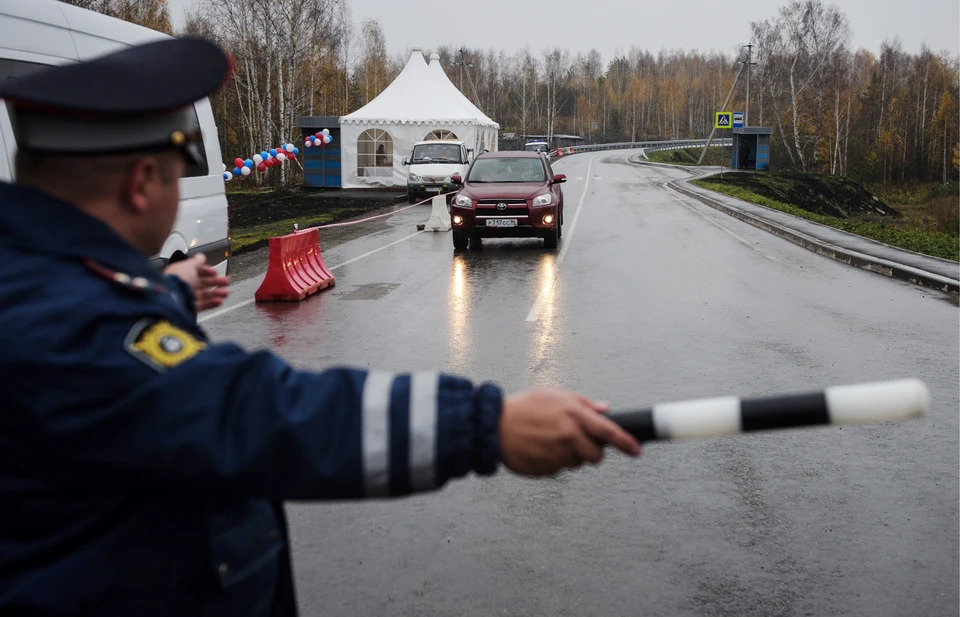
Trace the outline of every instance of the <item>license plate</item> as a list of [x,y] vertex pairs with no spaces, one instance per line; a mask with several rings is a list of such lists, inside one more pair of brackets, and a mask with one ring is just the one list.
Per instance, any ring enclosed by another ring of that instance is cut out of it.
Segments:
[[486,226],[491,227],[515,227],[517,223],[516,219],[486,219]]
[[429,187],[425,190],[428,192],[431,192],[438,193],[442,190],[438,187]]

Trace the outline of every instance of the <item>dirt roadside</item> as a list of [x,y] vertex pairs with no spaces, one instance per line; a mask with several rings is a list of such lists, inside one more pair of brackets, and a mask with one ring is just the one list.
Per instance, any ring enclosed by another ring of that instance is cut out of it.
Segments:
[[[333,191],[318,193],[291,191],[278,196],[267,193],[260,195],[243,194],[228,196],[231,234],[242,233],[244,229],[270,222],[291,219],[296,219],[300,228],[310,227],[318,216],[327,216],[324,224],[349,222],[396,211],[407,206],[406,191],[389,191],[371,190],[367,191]],[[243,248],[231,256],[228,273],[234,283],[265,273],[269,257],[268,242],[264,241]],[[359,237],[387,229],[387,217],[355,224],[319,229],[321,249],[326,250]],[[429,203],[417,207],[430,208]]]

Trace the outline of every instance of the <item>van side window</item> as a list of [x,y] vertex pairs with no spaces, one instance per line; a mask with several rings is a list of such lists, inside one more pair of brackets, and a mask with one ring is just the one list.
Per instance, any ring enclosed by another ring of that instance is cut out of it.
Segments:
[[[182,177],[202,177],[210,174],[210,165],[209,161],[206,161],[206,146],[204,142],[201,145],[200,151],[206,163],[206,169],[202,170],[195,170],[189,173],[187,173]],[[192,107],[193,113],[193,128],[196,128],[199,132],[200,124],[195,105]],[[187,168],[193,170],[194,166]]]
[[0,82],[6,83],[11,81],[15,81],[28,75],[50,67],[44,64],[24,61],[0,58]]

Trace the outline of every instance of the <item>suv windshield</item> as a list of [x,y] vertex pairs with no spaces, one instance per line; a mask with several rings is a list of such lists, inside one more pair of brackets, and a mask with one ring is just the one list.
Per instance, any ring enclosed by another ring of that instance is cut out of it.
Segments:
[[547,146],[545,142],[532,142],[525,145],[524,148],[525,151],[547,151]]
[[459,144],[449,144],[437,143],[435,144],[423,144],[415,146],[412,155],[411,164],[424,163],[462,163],[461,158],[461,149]]
[[476,161],[470,171],[468,181],[473,182],[543,182],[546,178],[543,163],[537,158],[484,158]]

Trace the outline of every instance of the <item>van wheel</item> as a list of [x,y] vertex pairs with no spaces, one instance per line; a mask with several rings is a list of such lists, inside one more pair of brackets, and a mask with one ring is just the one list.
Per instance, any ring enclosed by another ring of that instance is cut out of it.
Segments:
[[417,202],[418,201],[416,197],[412,192],[408,192],[408,203],[412,204]]
[[453,242],[455,250],[463,250],[467,249],[469,237],[464,234],[456,232],[453,232]]

